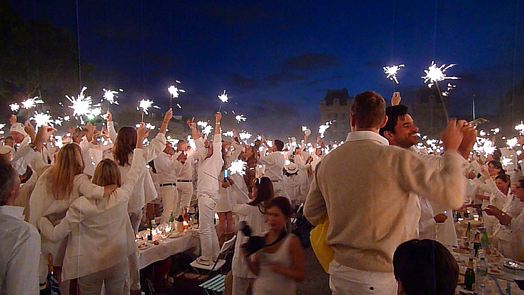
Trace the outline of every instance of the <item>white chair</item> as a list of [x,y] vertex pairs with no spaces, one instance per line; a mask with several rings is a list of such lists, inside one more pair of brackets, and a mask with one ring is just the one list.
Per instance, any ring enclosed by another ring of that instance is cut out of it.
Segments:
[[231,239],[223,243],[222,247],[221,247],[218,258],[215,263],[208,265],[203,265],[198,263],[196,259],[192,262],[190,264],[191,267],[195,269],[205,270],[211,272],[218,270],[219,270],[223,267],[226,262],[226,257],[229,252],[231,252],[234,247],[234,246],[236,239],[236,235],[234,235]]

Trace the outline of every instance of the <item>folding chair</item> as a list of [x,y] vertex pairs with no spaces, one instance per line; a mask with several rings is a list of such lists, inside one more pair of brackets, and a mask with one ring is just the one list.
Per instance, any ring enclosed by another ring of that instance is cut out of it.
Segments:
[[[208,266],[199,264],[196,260],[189,265],[195,269],[205,270],[210,272],[208,273],[210,274],[215,271],[220,271],[225,264],[227,256],[234,251],[234,247],[236,239],[236,234],[231,239],[225,242],[222,246],[220,250],[218,258],[212,266],[210,265]],[[219,274],[204,282],[199,285],[203,289],[206,294],[223,294],[225,287],[224,283],[225,279],[225,274]]]

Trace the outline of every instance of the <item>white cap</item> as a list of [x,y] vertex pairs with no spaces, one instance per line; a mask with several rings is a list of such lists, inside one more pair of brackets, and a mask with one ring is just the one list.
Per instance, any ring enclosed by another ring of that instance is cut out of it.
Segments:
[[25,136],[29,135],[25,132],[24,127],[22,123],[16,123],[12,125],[10,129],[10,132],[16,132],[20,133],[24,136]]

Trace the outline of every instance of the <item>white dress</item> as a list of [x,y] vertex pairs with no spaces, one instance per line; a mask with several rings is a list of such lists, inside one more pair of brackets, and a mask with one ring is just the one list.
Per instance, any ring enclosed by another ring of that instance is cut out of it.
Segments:
[[253,294],[256,295],[296,294],[296,282],[292,279],[276,273],[271,270],[271,265],[278,264],[286,267],[290,267],[292,263],[292,260],[289,249],[292,234],[289,234],[275,253],[267,253],[263,251],[258,252],[260,264],[260,271],[258,276],[255,281],[253,288]]

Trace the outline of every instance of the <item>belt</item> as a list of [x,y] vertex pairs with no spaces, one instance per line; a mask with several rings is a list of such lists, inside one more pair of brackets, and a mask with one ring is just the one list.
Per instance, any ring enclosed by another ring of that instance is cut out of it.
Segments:
[[176,183],[163,183],[165,184],[160,184],[160,187],[171,186],[175,186],[176,188]]
[[188,183],[193,181],[191,180],[178,180],[175,182],[179,182]]

